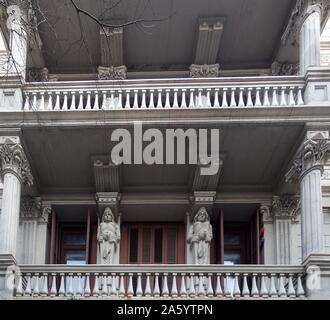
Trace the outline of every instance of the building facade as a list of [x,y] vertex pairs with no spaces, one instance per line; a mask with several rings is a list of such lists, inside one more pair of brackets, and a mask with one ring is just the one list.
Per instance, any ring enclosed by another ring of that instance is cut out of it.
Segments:
[[57,7],[50,1],[11,1],[1,8],[0,150],[1,168],[0,259],[0,297],[4,299],[141,299],[145,298],[276,299],[330,299],[330,117],[329,2],[324,0],[246,1],[210,1],[208,6],[198,1],[184,0],[171,6],[160,1],[142,7],[123,1],[116,5],[109,1],[58,1]]

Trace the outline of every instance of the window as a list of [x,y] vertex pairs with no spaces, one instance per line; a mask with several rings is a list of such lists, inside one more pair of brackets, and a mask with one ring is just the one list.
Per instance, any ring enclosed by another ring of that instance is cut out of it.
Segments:
[[241,227],[235,228],[225,228],[224,233],[224,264],[242,264],[247,263],[246,258],[246,249],[247,251],[246,244],[246,232],[245,228]]

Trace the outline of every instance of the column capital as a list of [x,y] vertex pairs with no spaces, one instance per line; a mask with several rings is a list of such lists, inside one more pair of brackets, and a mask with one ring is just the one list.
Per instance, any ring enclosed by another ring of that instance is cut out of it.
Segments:
[[10,172],[17,176],[21,182],[27,185],[33,185],[33,178],[29,164],[24,151],[21,145],[18,137],[0,137],[0,158],[1,162],[0,171],[2,179],[6,173]]
[[24,196],[21,197],[20,212],[20,218],[24,220],[37,220],[38,223],[43,223],[47,224],[49,222],[49,218],[52,211],[50,203],[46,203],[42,201],[40,197]]
[[291,167],[285,175],[286,182],[291,182],[294,180],[301,179],[309,172],[313,170],[319,170],[323,173],[323,167],[329,156],[330,150],[330,141],[328,132],[307,132],[307,136],[299,150],[296,155],[294,159]]
[[214,64],[208,65],[206,64],[202,65],[192,64],[189,69],[191,78],[195,78],[206,77],[204,78],[213,77],[218,77],[219,75],[220,69],[220,65],[218,64]]
[[281,38],[282,44],[285,45],[289,41],[294,44],[298,42],[299,37],[298,36],[300,29],[304,22],[312,13],[316,12],[320,12],[321,24],[322,28],[326,22],[330,12],[330,4],[328,0],[298,0],[293,10],[288,24]]

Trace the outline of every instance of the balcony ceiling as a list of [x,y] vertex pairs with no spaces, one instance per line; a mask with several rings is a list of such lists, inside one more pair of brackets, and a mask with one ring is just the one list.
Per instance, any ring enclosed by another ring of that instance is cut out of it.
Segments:
[[[137,19],[164,19],[158,22],[143,23],[149,27],[143,28],[136,25],[125,27],[123,42],[123,60],[130,71],[187,70],[189,65],[193,63],[195,48],[198,36],[198,17],[220,17],[225,19],[224,28],[216,61],[220,63],[222,69],[249,68],[268,68],[275,57],[279,44],[281,35],[287,21],[295,0],[283,0],[279,1],[269,0],[205,0],[201,1],[183,0],[172,0],[168,1],[160,0],[143,1],[139,0],[106,1],[102,0],[75,0],[78,6],[94,15],[110,22],[123,21],[131,21]],[[43,44],[43,52],[46,64],[52,72],[95,72],[101,61],[100,46],[99,25],[81,13],[80,23],[74,8],[69,0],[45,1],[40,1],[41,8],[50,24],[41,23],[39,27],[40,34]],[[113,9],[108,8],[115,5]]]

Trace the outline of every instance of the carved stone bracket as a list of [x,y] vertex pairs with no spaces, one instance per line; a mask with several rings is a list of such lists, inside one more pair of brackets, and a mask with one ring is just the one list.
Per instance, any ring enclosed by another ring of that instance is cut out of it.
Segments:
[[108,207],[113,211],[117,218],[120,214],[120,210],[119,210],[121,195],[117,192],[100,192],[96,193],[96,199],[100,213],[102,213],[106,207]]
[[283,63],[281,63],[277,61],[275,61],[271,66],[271,75],[274,76],[287,76],[294,75],[298,74],[299,70],[299,64]]
[[190,77],[193,78],[199,78],[218,77],[219,75],[220,69],[220,65],[218,64],[206,65],[208,64],[200,65],[192,64],[189,69],[190,71]]
[[99,80],[122,80],[126,79],[127,75],[127,69],[125,65],[123,65],[121,66],[114,67],[114,66],[107,67],[99,66],[98,69],[98,76]]

